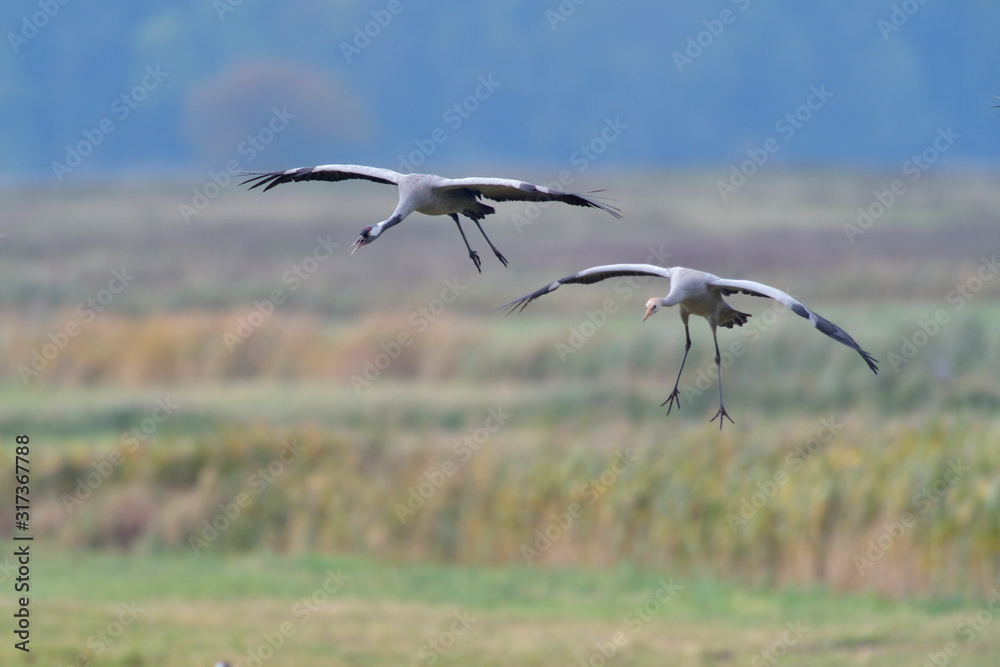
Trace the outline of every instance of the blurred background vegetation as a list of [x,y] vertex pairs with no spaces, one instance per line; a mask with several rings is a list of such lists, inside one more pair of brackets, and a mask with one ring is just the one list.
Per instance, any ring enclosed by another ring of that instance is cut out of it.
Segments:
[[[408,4],[356,55],[342,49],[388,5],[350,2],[276,7],[226,1],[143,6],[63,4],[30,39],[21,35],[43,4],[0,9],[9,36],[0,96],[0,433],[31,435],[37,658],[47,664],[187,665],[225,658],[245,667],[264,641],[277,664],[596,664],[631,610],[671,579],[682,591],[651,613],[614,657],[624,664],[744,664],[763,657],[795,620],[810,627],[788,664],[919,664],[957,640],[964,665],[992,665],[1000,644],[991,606],[1000,578],[1000,296],[993,82],[999,10],[988,4],[922,5],[895,31],[883,32],[897,5],[852,3],[832,9],[763,2],[630,8],[594,3],[489,7]],[[597,211],[503,203],[485,225],[511,264],[505,270],[477,238],[485,272],[476,274],[450,221],[415,215],[372,246],[347,254],[360,228],[388,217],[396,192],[374,183],[298,184],[248,193],[229,172],[337,162],[391,167],[416,150],[427,172],[512,176],[545,184],[569,175],[572,191],[602,190],[625,214],[621,222]],[[694,320],[679,412],[662,409],[683,354],[683,325],[670,309],[642,324],[644,301],[667,292],[666,280],[569,286],[509,317],[495,308],[542,285],[591,265],[619,261],[682,265],[775,285],[841,326],[881,362],[875,377],[856,355],[768,301],[733,295],[732,305],[753,315],[745,329],[720,331],[726,404],[736,424],[709,424],[718,399],[709,329]],[[824,83],[835,94],[787,138],[775,125]],[[455,129],[444,114],[491,74],[502,85]],[[679,72],[673,57],[726,9],[736,18]],[[102,647],[95,638],[132,599],[146,610],[120,638]],[[68,174],[53,171],[105,116],[114,126]],[[427,649],[463,610],[480,619],[446,651]],[[114,105],[157,66],[170,73],[133,107]],[[629,126],[591,158],[581,153],[616,116]],[[0,610],[8,618],[10,560],[0,560]],[[14,501],[4,483],[0,535],[12,533]],[[327,599],[302,620],[292,605],[323,590]],[[876,211],[898,179],[904,192],[859,228],[860,210]],[[765,163],[744,167],[769,136],[782,138]],[[944,150],[932,142],[948,126],[960,136]],[[285,107],[297,116],[276,132],[270,121]],[[274,631],[287,621],[296,631],[275,648]],[[331,571],[347,574],[346,584],[323,589]],[[14,456],[2,457],[0,475],[10,480]],[[438,126],[449,138],[423,150]]]
[[[951,159],[968,165],[997,164],[992,145],[972,137],[998,135],[988,108],[1000,92],[991,63],[1000,59],[1000,10],[987,0],[939,4],[900,2],[851,0],[828,6],[777,0],[722,0],[696,5],[678,0],[638,5],[518,0],[472,11],[458,1],[432,5],[402,0],[392,15],[387,2],[302,0],[291,7],[230,0],[141,4],[111,0],[98,11],[85,4],[59,3],[49,19],[38,2],[7,3],[0,10],[7,47],[0,59],[0,170],[6,178],[53,178],[52,164],[107,117],[115,129],[67,180],[129,175],[139,170],[188,176],[191,170],[216,170],[228,160],[249,160],[237,147],[266,123],[275,105],[297,115],[280,140],[242,167],[256,169],[334,162],[391,166],[439,127],[449,135],[428,162],[439,172],[447,165],[564,165],[576,149],[596,135],[607,117],[620,117],[630,128],[600,162],[620,168],[729,165],[772,135],[782,143],[771,164],[832,164],[873,168],[898,164],[927,145],[938,126],[952,126],[962,137]],[[834,94],[792,138],[776,132],[774,124],[806,101],[813,86]],[[474,113],[446,122],[444,112],[474,93],[479,77],[491,76],[500,86]],[[150,66],[165,76],[135,104],[120,100],[142,82]]]
[[[421,563],[508,570],[519,587],[532,569],[586,568],[600,582],[621,569],[772,591],[820,589],[853,595],[867,592],[907,600],[986,600],[998,580],[1000,477],[997,457],[1000,356],[996,284],[988,269],[995,226],[982,212],[998,206],[987,179],[962,176],[928,177],[884,219],[850,244],[841,225],[850,204],[817,193],[863,189],[869,179],[846,172],[761,175],[755,199],[742,208],[738,231],[730,231],[710,174],[667,173],[602,181],[621,201],[627,219],[551,207],[520,235],[510,219],[523,205],[511,204],[492,221],[493,239],[512,261],[508,270],[489,260],[476,275],[451,226],[417,216],[353,257],[346,254],[357,224],[376,220],[392,205],[393,193],[377,186],[287,187],[265,194],[229,189],[188,226],[176,216],[183,189],[119,186],[62,193],[11,191],[3,298],[4,431],[32,435],[34,531],[54,552],[123,552],[154,567],[171,568],[170,553],[189,563],[185,578],[215,559],[265,553],[294,558],[360,556],[393,569]],[[721,431],[707,421],[717,402],[710,331],[700,320],[692,323],[693,346],[682,383],[682,408],[669,416],[660,408],[683,354],[683,327],[670,310],[641,324],[644,300],[666,292],[666,282],[565,288],[512,317],[494,308],[554,278],[602,261],[648,261],[653,258],[775,284],[841,325],[882,362],[875,377],[856,356],[765,301],[733,296],[755,326],[719,333],[723,350],[739,350],[723,373],[727,405],[736,422]],[[571,660],[582,648],[570,641],[561,653],[540,638],[504,660]],[[940,642],[908,645],[889,631],[876,654],[908,661]],[[404,647],[371,647],[363,661],[414,659]],[[737,633],[731,655],[751,658],[756,640]],[[497,592],[494,600],[533,610],[535,598]],[[326,261],[306,262],[332,235],[340,244]],[[697,657],[718,651],[718,627],[698,643]],[[832,624],[824,644],[843,642],[855,626]],[[927,211],[949,211],[948,217],[910,226],[908,220]],[[928,628],[955,627],[958,616],[933,614]],[[462,568],[429,573],[445,586]],[[781,625],[786,603],[764,598]],[[826,594],[805,604],[809,615],[830,603]],[[281,280],[296,265],[307,280]],[[227,644],[245,658],[246,638]],[[841,651],[850,663],[869,648]],[[721,614],[753,635],[761,629]],[[112,270],[128,279],[117,295]],[[872,610],[870,628],[889,617]],[[663,656],[648,646],[650,665]]]

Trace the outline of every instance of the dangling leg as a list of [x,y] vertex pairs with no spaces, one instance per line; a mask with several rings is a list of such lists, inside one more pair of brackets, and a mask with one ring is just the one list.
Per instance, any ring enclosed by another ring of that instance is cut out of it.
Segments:
[[505,258],[490,240],[485,233],[478,220],[474,219],[473,220],[486,240],[496,256],[506,268],[507,265],[507,261]]
[[716,355],[715,359],[717,366],[719,389],[720,408],[714,417],[709,422],[713,421],[719,417],[721,431],[723,422],[723,418],[728,419],[733,423],[733,421],[724,408],[722,396],[721,381],[721,357],[718,345],[716,333],[716,326],[714,322],[710,322],[715,343]]
[[685,350],[679,372],[678,373],[672,393],[668,397],[668,399],[661,404],[661,407],[668,404],[668,416],[674,404],[680,409],[678,385],[691,344],[688,325],[688,312],[682,309],[680,312],[685,328],[686,339]]
[[469,256],[473,261],[479,273],[481,273],[481,261],[477,252],[471,249],[460,223],[459,219],[457,214],[451,213],[449,215],[455,222],[469,251]]

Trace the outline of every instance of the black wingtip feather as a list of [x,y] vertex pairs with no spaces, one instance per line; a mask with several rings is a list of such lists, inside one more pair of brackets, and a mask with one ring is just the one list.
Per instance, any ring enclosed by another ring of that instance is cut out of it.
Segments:
[[293,180],[293,174],[287,174],[284,172],[243,172],[243,174],[252,174],[249,178],[241,182],[240,185],[244,185],[253,182],[255,183],[248,188],[248,191],[263,186],[265,192],[275,186]]
[[865,351],[858,348],[858,351],[866,362],[874,374],[878,375],[878,368],[877,366],[878,360],[874,358],[871,354]]
[[603,191],[604,190],[588,191],[589,198],[580,197],[583,201],[587,202],[586,206],[595,207],[608,213],[618,220],[622,219],[621,211],[615,206],[598,201],[598,198],[593,196],[595,194]]
[[261,173],[253,173],[253,175],[248,178],[240,183],[240,185],[245,185],[249,183],[256,182],[247,190],[251,190],[261,186],[265,183],[270,175],[269,173],[259,174]]
[[495,313],[503,311],[506,317],[516,312],[523,311],[530,299],[522,299],[516,300],[498,307],[492,311]]
[[559,284],[557,283],[555,288],[550,284],[518,299],[498,307],[493,312],[504,311],[506,315],[522,312],[531,302],[550,292],[557,288]]
[[800,304],[796,303],[791,306],[792,311],[798,315],[813,322],[814,327],[819,331],[844,345],[856,350],[862,357],[873,372],[878,375],[877,360],[869,353],[863,350],[855,340],[845,331],[838,326],[814,312],[810,311]]

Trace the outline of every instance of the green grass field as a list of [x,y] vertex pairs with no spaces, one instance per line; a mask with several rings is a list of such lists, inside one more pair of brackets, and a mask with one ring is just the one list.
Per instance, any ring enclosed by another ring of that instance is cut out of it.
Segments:
[[[211,665],[219,658],[254,667],[252,650],[282,644],[264,664],[648,665],[925,665],[993,665],[1000,646],[995,592],[1000,580],[1000,337],[1000,282],[993,271],[1000,192],[987,174],[927,175],[861,236],[845,233],[884,175],[805,172],[760,174],[727,203],[719,200],[713,174],[638,174],[585,185],[610,189],[626,219],[553,205],[539,213],[504,203],[486,228],[512,264],[504,270],[482,243],[483,275],[476,273],[451,222],[417,216],[351,257],[346,251],[362,226],[383,219],[395,201],[390,192],[364,184],[286,186],[263,195],[229,188],[187,225],[177,210],[191,198],[190,185],[8,190],[0,256],[0,434],[30,433],[32,445],[32,629],[32,665]],[[764,300],[733,296],[753,326],[722,332],[724,400],[736,424],[709,424],[718,400],[709,327],[695,317],[680,412],[662,409],[683,354],[683,326],[670,309],[641,324],[644,301],[666,293],[667,282],[565,287],[510,318],[493,309],[559,277],[599,263],[649,262],[687,266],[778,286],[846,329],[882,363],[876,377],[856,354]],[[291,441],[303,448],[242,510],[235,524],[194,553],[191,540],[255,484]],[[527,566],[525,550],[576,503],[585,511]],[[322,591],[329,570],[350,576],[326,602],[305,611],[300,602]],[[434,491],[404,522],[397,507],[434,478]],[[134,602],[142,610],[112,643],[99,639]],[[0,539],[10,539],[13,500],[1,484]],[[0,558],[0,616],[11,620],[11,582]],[[329,259],[308,265],[318,244],[340,243]],[[667,603],[655,601],[662,580],[683,586]],[[637,458],[623,473],[611,467],[622,448]],[[66,505],[83,480],[94,482],[78,504]],[[20,658],[6,641],[0,649],[0,664]],[[507,415],[502,426],[486,432],[491,414]],[[4,455],[0,476],[13,475],[13,457]],[[885,552],[869,569],[855,559]],[[752,498],[745,525],[731,523]],[[114,273],[133,276],[119,292]]]
[[[833,595],[822,590],[779,590],[736,587],[711,580],[678,577],[667,572],[640,572],[626,566],[598,571],[566,568],[485,568],[385,562],[340,556],[278,557],[262,554],[226,558],[185,555],[66,553],[55,545],[34,544],[38,592],[32,597],[32,663],[57,666],[79,664],[141,666],[210,665],[219,658],[250,666],[254,655],[266,658],[261,664],[300,665],[576,665],[580,664],[677,665],[921,665],[953,644],[960,651],[952,664],[993,666],[1000,644],[996,626],[1000,596],[978,602],[885,601],[870,595]],[[15,657],[7,641],[0,651],[6,665]],[[3,597],[0,614],[10,618],[10,598]]]

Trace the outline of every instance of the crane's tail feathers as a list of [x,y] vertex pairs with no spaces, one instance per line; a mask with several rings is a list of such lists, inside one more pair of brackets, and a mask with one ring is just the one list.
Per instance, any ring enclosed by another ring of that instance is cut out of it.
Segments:
[[720,315],[717,325],[726,328],[733,328],[734,325],[743,326],[752,315],[732,309],[730,312]]
[[486,216],[495,213],[496,209],[493,207],[481,202],[476,202],[475,206],[468,208],[463,211],[463,215],[474,221],[484,220]]

